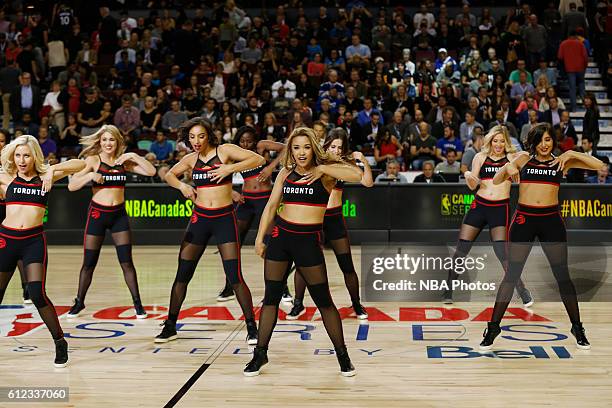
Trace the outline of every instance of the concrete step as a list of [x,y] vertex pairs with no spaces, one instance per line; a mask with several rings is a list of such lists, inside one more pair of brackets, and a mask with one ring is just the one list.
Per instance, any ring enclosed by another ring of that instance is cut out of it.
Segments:
[[588,68],[587,71],[585,75],[585,79],[600,79],[602,78],[601,73],[597,70],[594,71],[596,72],[589,72]]
[[[573,120],[577,120],[578,119],[582,120],[585,114],[585,111],[580,111],[576,112],[571,112],[569,117]],[[602,112],[600,106],[600,118],[603,119],[612,119],[612,112],[610,111],[606,111]]]
[[590,62],[588,62],[588,67],[598,67],[598,64],[597,63],[590,60]]
[[600,74],[599,68],[597,67],[588,67],[586,71],[586,74]]
[[[611,99],[607,99],[607,94],[606,94],[598,93],[600,94],[596,94],[596,100],[598,105],[612,105],[612,101]],[[562,98],[564,104],[568,105],[570,102],[569,98],[566,97]],[[578,97],[577,102],[578,105],[582,105],[582,101],[580,97],[579,99]],[[605,96],[600,96],[603,95]]]
[[595,92],[593,93],[602,92],[605,94],[606,90],[607,92],[607,87],[603,86],[604,85],[596,86],[589,86],[585,84],[585,90],[588,92]]

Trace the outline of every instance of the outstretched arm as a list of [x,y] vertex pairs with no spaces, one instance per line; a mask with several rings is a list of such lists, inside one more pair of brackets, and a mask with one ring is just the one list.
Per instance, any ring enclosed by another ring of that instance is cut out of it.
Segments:
[[134,153],[125,153],[115,160],[115,165],[120,165],[125,163],[128,171],[145,176],[153,176],[156,174],[156,170],[154,166],[147,160],[143,157]]
[[95,172],[94,171],[95,161],[96,159],[92,157],[89,157],[84,160],[85,166],[82,170],[72,176],[69,181],[68,187],[69,191],[75,191],[79,190],[92,181],[97,178],[96,182],[102,182],[103,180],[102,176]]

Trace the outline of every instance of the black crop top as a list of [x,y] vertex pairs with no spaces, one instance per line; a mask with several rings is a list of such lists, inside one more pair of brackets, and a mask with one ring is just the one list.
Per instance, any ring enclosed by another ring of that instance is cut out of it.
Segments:
[[488,155],[485,160],[482,164],[480,168],[479,175],[480,180],[490,180],[494,178],[497,173],[505,164],[509,162],[506,156],[497,160],[493,160]]
[[198,155],[198,159],[192,171],[192,178],[194,183],[197,188],[211,187],[223,185],[231,183],[231,177],[227,177],[223,179],[218,183],[215,181],[210,181],[213,176],[208,172],[218,167],[223,164],[220,159],[216,151],[214,156],[205,163]]
[[127,180],[127,175],[125,169],[123,165],[119,165],[111,166],[104,162],[100,161],[100,164],[97,173],[102,175],[105,183],[99,184],[94,182],[92,187],[101,188],[124,188]]
[[47,206],[48,196],[42,189],[42,181],[38,175],[28,181],[18,176],[7,186],[5,201],[7,205],[23,205],[36,206],[44,208]]
[[520,183],[531,183],[550,184],[559,186],[563,177],[563,172],[558,170],[556,165],[550,167],[550,163],[555,159],[548,160],[550,161],[541,162],[532,157],[521,170],[520,177]]
[[283,184],[283,202],[286,204],[290,204],[326,207],[329,199],[330,194],[325,188],[320,178],[313,183],[309,185],[305,183],[298,183],[297,181],[303,177],[293,170],[285,180]]
[[250,179],[256,177],[262,172],[266,165],[262,165],[255,168],[246,170],[240,172],[244,180]]

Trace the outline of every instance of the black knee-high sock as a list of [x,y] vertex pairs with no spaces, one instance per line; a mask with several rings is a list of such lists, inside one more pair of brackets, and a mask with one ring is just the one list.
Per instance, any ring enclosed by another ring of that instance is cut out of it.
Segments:
[[567,264],[558,264],[556,265],[552,265],[552,270],[558,284],[560,295],[570,320],[573,324],[581,322],[576,290],[570,277]]

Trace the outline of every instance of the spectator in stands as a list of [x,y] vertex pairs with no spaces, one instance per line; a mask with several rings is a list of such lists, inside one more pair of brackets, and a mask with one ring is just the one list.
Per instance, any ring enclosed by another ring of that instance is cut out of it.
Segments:
[[581,28],[585,30],[589,27],[586,19],[585,14],[577,9],[577,2],[569,2],[569,4],[566,3],[569,9],[564,13],[562,13],[563,18],[562,23],[562,27],[564,36],[570,35],[578,29]]
[[550,123],[554,126],[558,126],[561,120],[561,116],[564,111],[558,107],[557,101],[557,97],[552,97],[548,99],[549,109],[544,113],[543,118],[544,121]]
[[449,55],[446,48],[440,48],[438,51],[438,57],[435,61],[435,73],[438,74],[442,70],[449,64],[450,64],[453,72],[458,69],[458,65],[456,61]]
[[396,160],[400,165],[403,163],[402,154],[403,149],[398,138],[393,135],[388,127],[382,127],[378,129],[374,145],[374,158],[379,168],[384,169],[385,167],[385,163],[389,160]]
[[524,124],[521,129],[520,137],[520,141],[522,145],[526,145],[529,131],[534,127],[540,122],[538,118],[538,112],[533,109],[528,109],[527,113],[528,117],[528,123]]
[[294,99],[296,96],[296,84],[289,80],[287,70],[282,70],[279,76],[279,80],[272,84],[272,97],[274,98],[278,97],[278,92],[279,88],[283,88],[285,92],[285,96],[289,99]]
[[443,130],[443,138],[439,139],[436,144],[436,157],[438,161],[443,161],[445,157],[448,150],[451,149],[455,150],[457,153],[457,159],[461,159],[461,156],[464,150],[463,145],[460,139],[456,138],[454,128],[451,126],[445,126]]
[[535,93],[535,89],[532,84],[527,81],[527,72],[522,72],[518,73],[519,80],[512,85],[510,97],[514,99],[516,103],[519,103],[525,96],[528,93],[532,95]]
[[599,110],[596,99],[594,95],[590,93],[585,93],[583,100],[584,106],[586,110],[583,120],[583,130],[582,134],[588,136],[593,142],[595,147],[597,147],[600,139],[599,120],[600,115]]
[[555,88],[551,87],[547,88],[545,96],[541,98],[538,104],[539,105],[538,110],[543,113],[544,112],[549,109],[548,101],[547,100],[551,97],[555,97],[557,100],[557,104],[560,109],[565,110],[566,110],[566,107],[564,103],[561,98],[558,97]]
[[427,160],[433,160],[436,156],[436,146],[437,142],[435,138],[430,135],[429,130],[429,124],[425,122],[421,122],[419,125],[419,133],[417,139],[416,137],[411,147],[412,167],[415,170],[420,170],[422,167],[422,163]]
[[449,149],[446,154],[444,161],[437,164],[435,168],[435,173],[452,174],[460,174],[460,164],[457,160],[457,152],[452,149]]
[[441,175],[434,173],[434,161],[425,161],[423,164],[423,171],[421,175],[416,176],[413,182],[416,183],[444,183],[445,179]]
[[162,118],[162,129],[167,132],[176,133],[178,129],[182,123],[188,120],[186,113],[180,110],[180,105],[178,101],[175,100],[170,103],[171,110],[165,113]]
[[536,84],[538,83],[540,76],[546,77],[549,85],[555,87],[557,86],[557,70],[548,66],[548,61],[544,58],[540,58],[539,63],[539,68],[534,71],[533,77]]
[[529,24],[523,28],[523,37],[525,41],[525,45],[527,50],[527,56],[529,69],[534,71],[539,61],[546,56],[547,38],[547,31],[544,26],[538,24],[538,17],[534,14],[529,15]]
[[610,166],[606,165],[597,171],[597,176],[590,176],[586,178],[587,183],[594,184],[612,184],[612,177],[609,173],[609,167]]
[[352,44],[346,48],[345,55],[347,63],[354,65],[359,66],[363,63],[364,65],[368,66],[371,58],[371,51],[369,46],[361,43],[359,35],[354,34],[351,38]]
[[38,130],[38,140],[42,150],[44,157],[48,157],[50,153],[57,153],[57,146],[54,140],[48,137],[48,127],[40,127]]
[[172,144],[168,142],[166,132],[159,130],[156,134],[156,139],[151,145],[149,151],[155,154],[158,166],[166,163],[172,160],[173,156],[173,151],[174,149]]
[[[338,82],[338,71],[331,69],[328,74],[328,81],[321,84],[319,88],[319,97],[328,96],[331,89],[334,88],[337,90],[339,98],[344,98],[345,92],[345,87],[342,83]],[[361,96],[358,92],[358,97],[362,97]]]
[[370,97],[365,97],[363,104],[363,110],[360,111],[357,116],[357,122],[359,126],[364,127],[370,123],[372,115],[376,113],[378,115],[380,124],[384,124],[384,119],[381,114],[381,112],[373,107],[373,99]]
[[[442,119],[439,121],[437,121],[433,124],[431,132],[433,137],[437,139],[440,139],[444,137],[444,127],[451,127],[454,133],[459,134],[459,127],[457,119],[457,115],[455,109],[451,107],[447,106],[443,108]],[[446,98],[440,97],[441,100],[446,100]]]
[[475,128],[479,127],[484,128],[482,124],[476,121],[476,112],[472,111],[467,111],[465,114],[465,121],[460,126],[460,136],[461,142],[465,145],[468,141],[472,139],[472,136]]
[[58,146],[61,149],[69,148],[78,153],[80,145],[80,127],[77,122],[77,116],[73,113],[67,114],[67,122],[65,127],[60,134],[60,137],[58,141]]
[[554,136],[557,141],[557,149],[559,150],[553,153],[558,156],[565,152],[570,150],[574,150],[575,146],[575,143],[573,139],[562,132],[561,127],[557,126],[553,128]]
[[15,62],[16,61],[6,58],[6,66],[0,69],[0,91],[2,94],[3,118],[2,126],[4,130],[9,128],[9,122],[11,118],[11,95],[13,91],[19,88],[20,79],[21,75],[21,71]]
[[560,117],[560,121],[557,127],[559,127],[562,133],[573,140],[575,145],[578,141],[576,131],[570,119],[569,111],[562,111]]
[[23,121],[23,116],[25,112],[29,112],[31,114],[31,118],[38,118],[38,114],[40,109],[41,99],[40,91],[38,87],[32,84],[32,75],[28,72],[23,72],[20,77],[20,85],[12,90],[10,101],[10,112],[14,122],[19,123]]
[[113,122],[116,127],[125,135],[131,135],[135,138],[138,138],[140,134],[140,113],[138,109],[132,105],[132,97],[129,95],[124,95],[121,100],[123,105],[115,111]]
[[86,136],[92,134],[97,131],[102,124],[104,119],[102,115],[103,103],[98,100],[96,89],[90,87],[86,91],[86,100],[80,104],[78,114],[77,116],[78,122],[81,126],[81,132],[83,136]]
[[[373,148],[378,134],[383,127],[382,119],[382,115],[377,111],[373,111],[370,116],[370,121],[363,126],[361,126],[361,132],[360,132],[362,139],[360,144],[363,148],[367,146],[369,148]],[[358,124],[359,122],[359,116],[358,118]]]
[[530,72],[526,70],[526,63],[524,59],[517,59],[517,69],[511,72],[508,79],[511,84],[515,84],[520,81],[520,74],[525,72],[526,77],[525,82],[532,84],[533,82],[533,78]]
[[577,38],[577,34],[575,30],[572,30],[569,38],[560,43],[558,54],[558,59],[562,62],[569,81],[570,111],[575,113],[576,109],[576,96],[577,92],[582,97],[584,97],[585,91],[584,76],[588,63],[588,57],[586,49],[581,41]]
[[401,174],[399,174],[400,168],[399,163],[395,160],[389,160],[386,164],[386,170],[375,178],[375,183],[380,183],[393,182],[403,184],[407,184],[408,180]]

